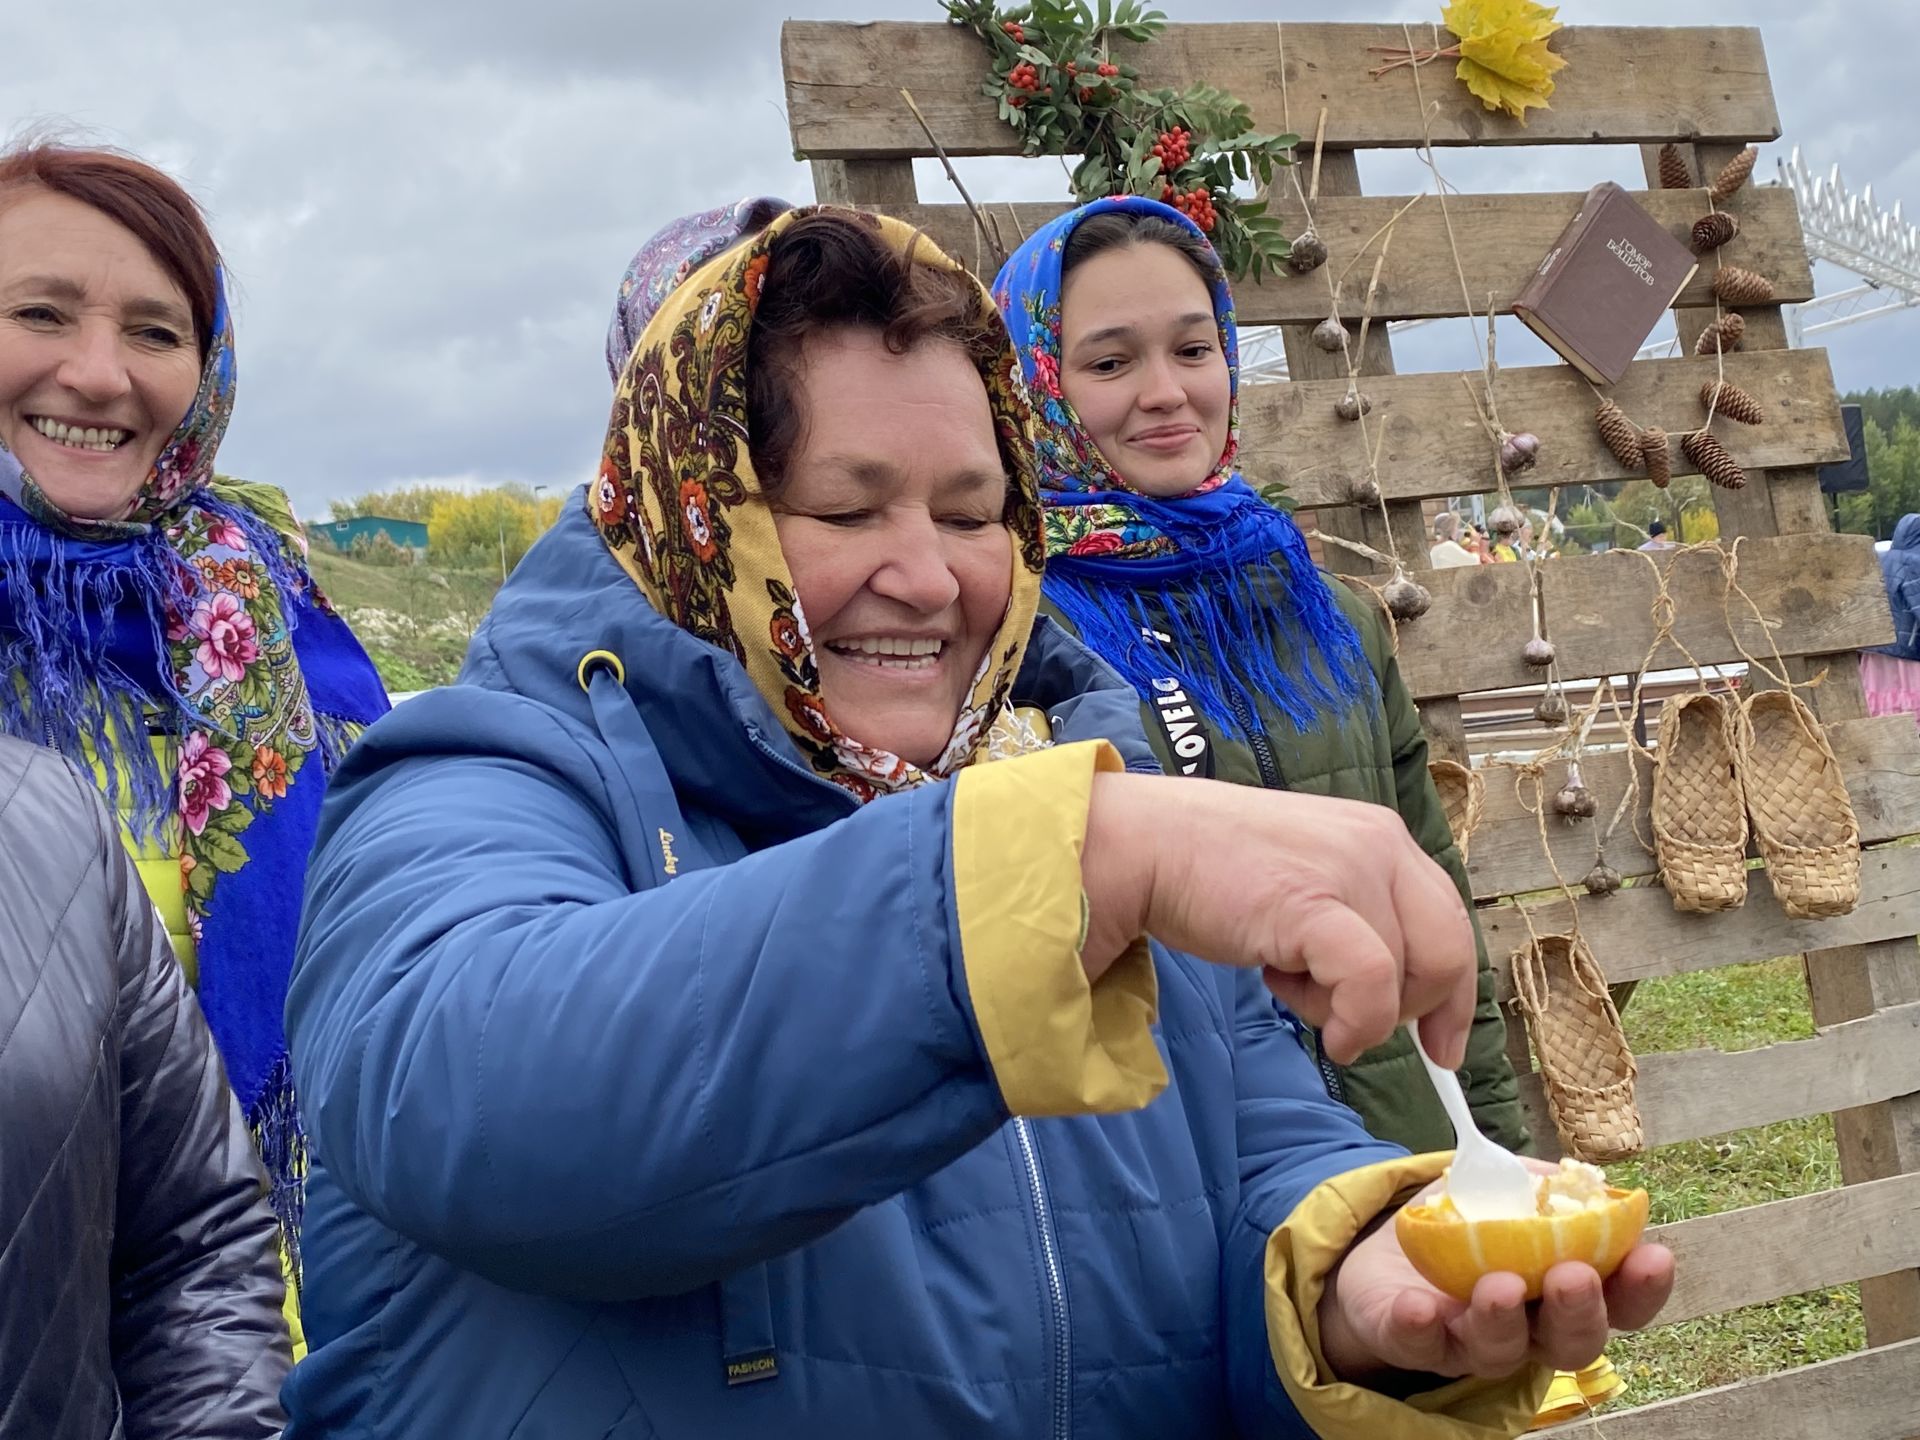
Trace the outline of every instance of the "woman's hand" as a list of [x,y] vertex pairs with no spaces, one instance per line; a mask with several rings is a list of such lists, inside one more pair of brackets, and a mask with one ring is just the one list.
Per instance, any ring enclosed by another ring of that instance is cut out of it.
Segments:
[[[1528,1305],[1521,1276],[1495,1272],[1479,1279],[1469,1305],[1438,1291],[1417,1273],[1402,1251],[1390,1219],[1355,1244],[1331,1275],[1318,1310],[1322,1354],[1339,1377],[1363,1386],[1395,1370],[1448,1376],[1505,1377],[1532,1360],[1558,1370],[1577,1371],[1601,1355],[1610,1330],[1633,1330],[1649,1324],[1667,1300],[1674,1281],[1674,1258],[1663,1245],[1641,1243],[1605,1282],[1584,1262],[1562,1262],[1547,1273],[1541,1300]],[[1553,1166],[1529,1161],[1536,1172],[1551,1172]],[[1421,1198],[1438,1194],[1438,1181]]]
[[1263,968],[1269,989],[1300,1018],[1321,1029],[1324,1049],[1339,1064],[1386,1040],[1398,1025],[1419,1019],[1421,1038],[1438,1063],[1459,1068],[1475,1004],[1477,955],[1470,920],[1450,877],[1419,848],[1397,813],[1382,806],[1184,778],[1105,773],[1094,782],[1082,871],[1091,917],[1082,959],[1095,979],[1143,932],[1210,962]]

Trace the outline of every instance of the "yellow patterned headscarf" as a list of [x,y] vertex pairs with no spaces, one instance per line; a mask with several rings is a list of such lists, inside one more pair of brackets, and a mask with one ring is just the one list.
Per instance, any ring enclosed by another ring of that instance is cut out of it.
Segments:
[[[608,546],[652,605],[681,628],[735,656],[816,772],[865,800],[951,774],[969,763],[1036,747],[1040,737],[1013,712],[1010,693],[1034,619],[1044,555],[1030,417],[1016,354],[989,294],[975,280],[978,324],[1003,338],[995,361],[981,367],[1010,489],[1005,519],[1014,556],[1010,601],[941,758],[925,770],[840,733],[823,702],[812,642],[778,538],[773,513],[752,468],[747,444],[749,335],[773,243],[812,207],[783,214],[751,240],[709,261],[669,296],[642,333],[620,379],[599,476],[587,495],[590,511]],[[886,217],[861,216],[883,242],[918,265],[965,271],[913,228]]]

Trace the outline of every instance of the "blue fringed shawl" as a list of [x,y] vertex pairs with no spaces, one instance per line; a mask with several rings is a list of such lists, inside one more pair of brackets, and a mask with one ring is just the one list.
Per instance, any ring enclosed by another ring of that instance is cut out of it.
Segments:
[[[268,1173],[271,1197],[297,1277],[306,1146],[289,1065],[283,1015],[306,869],[327,778],[356,733],[389,707],[378,673],[347,627],[320,599],[304,564],[291,511],[275,490],[215,479],[211,468],[234,393],[231,336],[223,293],[195,404],[162,451],[128,520],[89,522],[62,513],[6,449],[0,446],[0,659],[12,683],[0,685],[0,729],[58,750],[103,783],[138,835],[177,851],[198,963],[198,999]],[[149,739],[150,727],[177,737],[176,773],[163,773]]]
[[1081,207],[1037,231],[1010,258],[995,281],[994,294],[1013,335],[1035,411],[1048,555],[1044,591],[1084,639],[1148,699],[1156,681],[1175,679],[1211,722],[1240,737],[1256,725],[1261,701],[1302,732],[1345,716],[1376,684],[1356,631],[1312,561],[1303,536],[1289,515],[1262,500],[1237,473],[1237,337],[1229,288],[1217,270],[1210,289],[1234,392],[1229,438],[1215,471],[1191,494],[1159,500],[1130,489],[1084,432],[1060,388],[1062,259],[1067,240],[1085,218],[1112,210],[1154,215],[1205,237],[1182,213],[1151,200],[1118,196]]

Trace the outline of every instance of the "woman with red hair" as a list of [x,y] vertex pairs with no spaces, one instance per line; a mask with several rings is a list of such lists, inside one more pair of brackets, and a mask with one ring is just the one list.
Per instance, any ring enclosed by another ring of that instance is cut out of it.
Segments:
[[[215,475],[215,455],[231,414],[236,372],[220,257],[196,204],[176,182],[132,156],[33,142],[0,154],[0,661],[13,683],[0,686],[0,730],[54,750],[95,782],[113,806],[211,1034],[263,1166],[289,1278],[296,1279],[305,1147],[281,1019],[305,869],[327,776],[358,730],[386,709],[385,693],[366,654],[313,586],[298,525],[280,492]],[[95,1039],[42,1008],[21,1022],[47,1027],[46,1043],[77,1048]],[[15,1092],[9,1086],[4,1124],[14,1165]],[[41,1064],[26,1081],[57,1088],[60,1069]],[[0,1035],[12,1034],[12,1018],[0,1009]],[[69,1433],[52,1422],[35,1435]],[[268,1269],[275,1305],[283,1289]]]

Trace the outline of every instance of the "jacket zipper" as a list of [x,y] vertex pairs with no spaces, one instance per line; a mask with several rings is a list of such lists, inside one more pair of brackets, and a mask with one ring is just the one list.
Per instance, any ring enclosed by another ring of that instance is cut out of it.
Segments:
[[[1063,1274],[1030,1122],[1023,1117],[1013,1117],[1013,1125],[1035,1211],[1040,1238],[1054,1331],[1053,1358],[1053,1440],[1071,1440],[1071,1334]],[[749,728],[750,740],[765,754],[786,769],[818,781],[792,760],[779,754],[755,731]]]
[[1013,1125],[1035,1209],[1054,1327],[1053,1362],[1053,1440],[1067,1440],[1071,1432],[1071,1344],[1068,1312],[1063,1277],[1031,1127],[1024,1117],[1014,1117]]
[[[1235,713],[1246,733],[1263,786],[1272,789],[1285,789],[1268,740],[1256,723],[1238,689],[1231,689],[1229,693]],[[1337,1067],[1326,1057],[1319,1030],[1314,1027],[1305,1027],[1312,1038],[1314,1057],[1329,1096],[1337,1102],[1345,1103],[1344,1084]]]
[[1272,789],[1286,789],[1267,738],[1255,722],[1255,717],[1249,712],[1243,697],[1236,688],[1230,690],[1230,697],[1236,716],[1247,734],[1263,786]]

